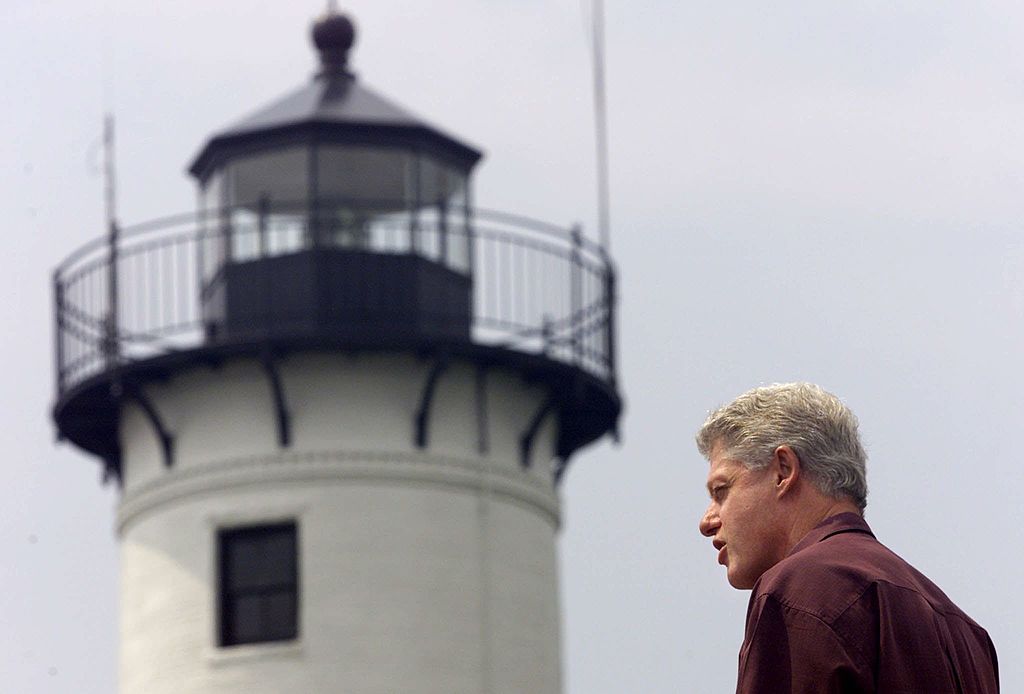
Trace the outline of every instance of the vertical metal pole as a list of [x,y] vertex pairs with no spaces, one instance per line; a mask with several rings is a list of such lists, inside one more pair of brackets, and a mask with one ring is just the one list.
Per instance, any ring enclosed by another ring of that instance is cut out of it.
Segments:
[[116,216],[115,164],[114,159],[114,118],[109,113],[104,119],[105,185],[106,214],[108,229],[108,290],[106,320],[104,340],[104,355],[108,369],[116,366],[119,361],[120,349],[118,334],[119,330],[118,283],[118,247],[119,233]]
[[582,295],[582,287],[581,256],[582,232],[579,225],[575,225],[571,230],[572,246],[570,257],[570,319],[571,343],[574,363],[579,367],[582,363],[582,345],[580,339],[581,327]]
[[609,189],[606,100],[605,90],[604,19],[603,0],[593,0],[592,10],[593,22],[593,64],[595,121],[597,160],[598,196],[598,224],[600,243],[606,249],[610,249]]

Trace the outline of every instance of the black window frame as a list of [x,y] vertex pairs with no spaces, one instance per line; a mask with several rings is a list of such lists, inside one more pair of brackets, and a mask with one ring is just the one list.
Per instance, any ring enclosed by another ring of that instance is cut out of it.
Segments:
[[[298,524],[294,520],[219,528],[217,535],[217,589],[218,593],[217,626],[218,647],[228,647],[251,644],[295,641],[299,636],[299,545]],[[246,545],[257,553],[247,558],[263,572],[267,572],[273,558],[257,556],[267,549],[269,544],[282,538],[290,542],[290,566],[285,566],[284,575],[276,580],[260,581],[249,577],[249,581],[241,580],[232,569],[230,559],[233,551],[243,551]],[[253,600],[259,613],[256,628],[247,633],[239,628],[238,613],[240,600]],[[283,598],[290,609],[284,620],[274,621],[270,618],[271,600]]]

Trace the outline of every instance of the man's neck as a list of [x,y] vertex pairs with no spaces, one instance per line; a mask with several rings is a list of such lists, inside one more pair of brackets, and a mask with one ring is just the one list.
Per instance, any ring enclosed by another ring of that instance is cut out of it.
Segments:
[[843,513],[855,513],[862,516],[860,508],[851,500],[846,498],[838,499],[822,496],[819,503],[810,505],[796,517],[790,527],[788,539],[788,551],[791,551],[793,547],[811,531],[827,518]]

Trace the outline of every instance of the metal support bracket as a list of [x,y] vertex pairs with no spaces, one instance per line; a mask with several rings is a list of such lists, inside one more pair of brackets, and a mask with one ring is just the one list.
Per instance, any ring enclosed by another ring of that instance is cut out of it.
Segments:
[[554,474],[554,479],[555,485],[560,484],[562,478],[568,467],[569,462],[568,458],[560,457],[555,467]]
[[123,478],[121,472],[121,459],[120,452],[110,452],[102,457],[103,465],[101,476],[101,482],[104,486],[113,479],[119,488],[123,488]]
[[520,461],[522,468],[526,469],[530,467],[530,460],[534,441],[544,420],[550,412],[554,411],[555,405],[555,398],[549,397],[542,404],[534,414],[527,428],[520,438]]
[[445,352],[441,352],[437,357],[430,369],[420,398],[420,402],[415,417],[415,424],[414,443],[416,447],[421,449],[425,448],[428,442],[428,435],[430,408],[435,394],[438,380],[448,368],[450,361],[449,355]]
[[277,435],[279,447],[288,448],[291,443],[291,416],[287,408],[285,396],[278,366],[278,359],[271,348],[265,347],[261,354],[261,363],[270,384],[277,425]]
[[153,404],[140,387],[135,384],[126,384],[122,384],[124,395],[136,402],[149,421],[161,444],[164,466],[169,469],[173,466],[174,442],[174,436],[167,429]]

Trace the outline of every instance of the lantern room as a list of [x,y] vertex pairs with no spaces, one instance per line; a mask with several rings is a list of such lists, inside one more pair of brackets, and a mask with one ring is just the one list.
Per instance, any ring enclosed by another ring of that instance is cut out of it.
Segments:
[[311,82],[210,138],[189,168],[198,183],[199,214],[203,228],[198,260],[205,327],[209,339],[261,338],[278,332],[376,340],[419,338],[469,340],[471,310],[470,180],[480,152],[431,126],[362,85],[348,68],[348,54],[356,35],[350,18],[332,12],[313,25],[313,42],[320,55],[320,69]]

